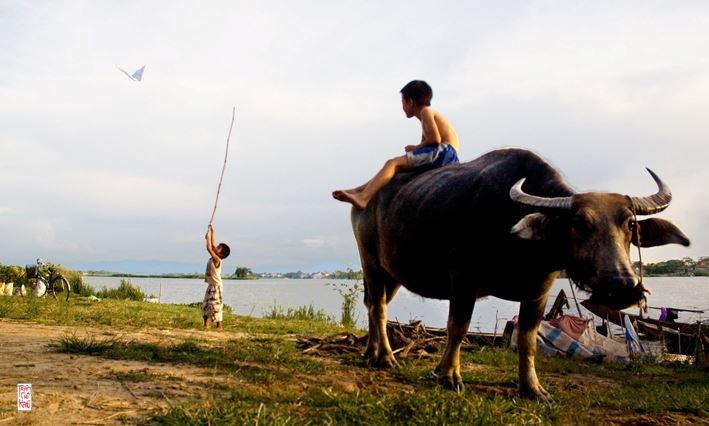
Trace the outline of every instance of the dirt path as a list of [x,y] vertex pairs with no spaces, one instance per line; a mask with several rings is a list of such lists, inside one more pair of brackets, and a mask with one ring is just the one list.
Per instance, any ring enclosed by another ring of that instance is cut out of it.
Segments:
[[[50,326],[0,320],[0,426],[22,424],[109,424],[134,423],[153,414],[166,412],[171,406],[203,393],[208,384],[222,379],[213,377],[209,368],[106,359],[100,357],[54,353],[47,346],[63,336],[74,335],[79,337],[92,336],[100,340],[116,337],[122,340],[157,343],[169,343],[189,338],[218,341],[243,337],[243,334],[200,330],[152,330],[148,333],[140,331],[122,331],[117,333],[109,329]],[[17,412],[17,385],[21,383],[32,383],[32,412]],[[150,381],[125,381],[120,378],[135,373],[151,375]]]

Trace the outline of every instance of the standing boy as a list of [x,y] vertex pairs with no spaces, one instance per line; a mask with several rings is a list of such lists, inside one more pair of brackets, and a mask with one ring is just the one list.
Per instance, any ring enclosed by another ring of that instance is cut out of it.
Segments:
[[388,160],[380,171],[367,183],[357,188],[346,190],[336,190],[332,194],[335,199],[350,203],[360,209],[365,209],[368,203],[377,192],[393,179],[398,171],[424,171],[450,164],[458,163],[459,140],[455,130],[447,120],[439,113],[431,109],[430,104],[433,95],[431,87],[423,80],[413,80],[401,89],[402,108],[408,118],[415,117],[422,123],[422,135],[421,142],[417,145],[409,145],[405,147],[406,154]]
[[205,329],[210,327],[210,320],[219,329],[223,328],[222,324],[223,314],[222,309],[223,305],[222,300],[222,285],[221,272],[222,260],[229,256],[231,250],[224,242],[215,247],[214,238],[214,230],[212,224],[209,224],[209,228],[205,236],[207,250],[210,255],[207,265],[205,275],[205,280],[207,287],[202,305],[204,324]]

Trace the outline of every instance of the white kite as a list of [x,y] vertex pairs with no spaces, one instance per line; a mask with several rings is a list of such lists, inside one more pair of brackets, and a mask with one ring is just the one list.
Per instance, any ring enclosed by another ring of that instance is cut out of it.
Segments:
[[139,82],[142,81],[142,78],[145,67],[145,65],[143,66],[132,74],[129,73],[116,65],[117,70],[118,69],[131,79],[131,80]]

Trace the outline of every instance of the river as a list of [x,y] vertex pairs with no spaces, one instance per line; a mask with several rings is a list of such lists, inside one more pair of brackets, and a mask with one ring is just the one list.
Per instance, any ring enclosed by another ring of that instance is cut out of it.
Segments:
[[[260,317],[277,307],[285,309],[311,305],[317,310],[322,310],[339,320],[343,298],[337,289],[346,290],[358,282],[349,280],[280,279],[262,279],[258,280],[224,280],[223,302],[232,307],[234,314]],[[680,312],[679,321],[692,322],[709,319],[709,277],[645,277],[645,285],[654,292],[647,296],[649,306],[654,307],[668,306],[677,308],[704,310],[704,314]],[[388,307],[388,318],[402,322],[418,320],[431,327],[445,327],[449,302],[423,298],[401,288]],[[202,301],[206,283],[199,279],[147,278],[130,278],[131,283],[141,288],[144,293],[158,296],[162,285],[161,303],[181,304]],[[476,303],[469,331],[500,332],[504,328],[505,322],[518,313],[519,303],[489,297],[480,300]],[[569,313],[578,314],[568,280],[559,278],[554,284],[549,301],[549,307],[558,293],[562,288],[568,296],[571,306]],[[83,281],[96,289],[118,287],[122,278],[86,276]],[[359,327],[366,328],[367,318],[360,294],[356,306],[356,317]],[[654,318],[659,317],[659,310],[650,308],[649,315]],[[575,289],[580,302],[587,297],[585,293]],[[637,313],[637,309],[631,309],[627,311]],[[581,307],[584,314],[589,314]]]

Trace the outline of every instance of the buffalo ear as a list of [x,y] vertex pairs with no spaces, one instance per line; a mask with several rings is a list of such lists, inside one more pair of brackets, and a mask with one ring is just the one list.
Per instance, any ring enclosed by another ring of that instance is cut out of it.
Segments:
[[[680,244],[684,246],[689,246],[690,242],[687,236],[678,228],[667,220],[656,218],[652,218],[639,221],[638,224],[640,231],[640,247],[651,247],[669,244]],[[637,246],[637,233],[633,233],[632,243]]]
[[548,234],[549,222],[550,222],[546,215],[539,213],[532,213],[525,216],[511,228],[510,233],[521,239],[532,240],[540,240],[545,239]]

